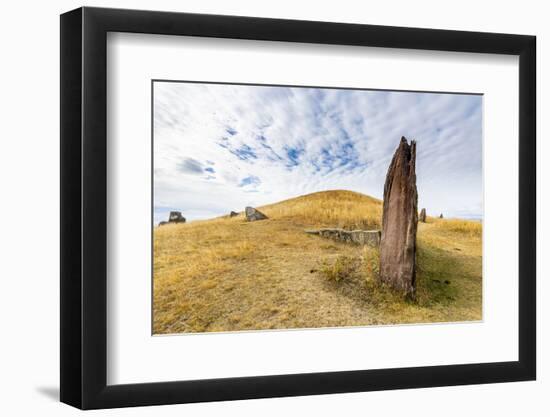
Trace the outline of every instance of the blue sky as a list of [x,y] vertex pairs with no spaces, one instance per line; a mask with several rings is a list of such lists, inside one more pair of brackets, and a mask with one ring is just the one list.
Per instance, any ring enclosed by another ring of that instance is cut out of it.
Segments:
[[482,214],[482,96],[475,95],[257,86],[162,82],[154,82],[154,222],[166,220],[170,210],[180,210],[188,220],[205,219],[243,210],[246,205],[258,206],[317,191],[336,189],[348,189],[381,198],[388,165],[402,135],[417,142],[417,183],[420,208],[425,207],[429,215],[443,214],[447,217],[481,218]]

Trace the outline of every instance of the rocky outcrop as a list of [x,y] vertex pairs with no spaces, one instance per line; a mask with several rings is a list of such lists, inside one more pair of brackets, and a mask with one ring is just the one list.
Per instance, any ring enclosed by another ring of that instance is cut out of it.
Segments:
[[238,213],[234,211],[231,211],[229,215],[230,218],[238,216]]
[[384,187],[382,230],[380,248],[380,258],[379,279],[384,283],[408,296],[414,296],[416,283],[416,240],[418,213],[415,165],[416,161],[416,144],[414,140],[409,144],[403,136],[393,157],[388,170]]
[[269,218],[266,215],[262,213],[258,210],[252,207],[246,207],[245,210],[246,220],[249,221],[255,221],[267,219]]
[[419,220],[419,221],[425,223],[426,221],[426,209],[424,208],[423,207],[420,213]]
[[338,228],[324,228],[317,230],[306,230],[306,233],[311,234],[318,235],[322,237],[329,238],[340,241],[345,242],[378,247],[380,243],[380,238],[381,234],[379,230],[357,230],[349,231]]

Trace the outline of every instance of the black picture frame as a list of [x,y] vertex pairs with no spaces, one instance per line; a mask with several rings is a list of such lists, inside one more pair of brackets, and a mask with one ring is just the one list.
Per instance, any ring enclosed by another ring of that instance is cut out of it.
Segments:
[[[60,310],[61,330],[61,401],[82,409],[89,409],[275,397],[534,380],[536,376],[536,67],[536,38],[531,36],[290,20],[83,7],[61,15],[61,306]],[[108,32],[120,32],[311,43],[514,55],[519,56],[519,294],[519,361],[504,362],[265,376],[118,385],[107,385],[107,283],[107,180],[106,41]]]

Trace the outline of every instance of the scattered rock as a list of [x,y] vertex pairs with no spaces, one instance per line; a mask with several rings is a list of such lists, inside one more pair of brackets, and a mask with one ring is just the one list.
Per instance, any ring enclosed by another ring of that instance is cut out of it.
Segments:
[[445,280],[444,283],[448,285],[450,284],[450,281],[449,280]]
[[306,230],[305,232],[309,234],[319,235],[319,236],[345,242],[378,247],[380,243],[381,232],[378,230],[357,230],[349,231],[338,228],[325,228],[317,230]]
[[171,211],[169,215],[169,217],[168,221],[161,221],[158,226],[161,226],[173,223],[185,223],[186,221],[185,217],[182,216],[181,212],[177,211]]
[[426,221],[426,209],[424,208],[422,208],[419,219],[419,221],[425,223]]
[[418,210],[415,166],[416,156],[416,144],[414,140],[409,144],[403,136],[390,164],[385,181],[384,190],[382,229],[380,248],[380,269],[379,278],[382,282],[403,293],[408,297],[414,297],[416,286],[416,239]]
[[238,216],[238,213],[234,211],[231,211],[229,215],[230,218]]
[[439,217],[441,219],[443,219],[444,218],[442,212]]
[[245,213],[247,221],[254,221],[268,219],[268,217],[267,216],[256,209],[252,207],[246,207],[245,209]]
[[171,211],[169,215],[169,219],[168,222],[173,223],[185,223],[186,221],[185,217],[182,216],[181,212],[177,211]]

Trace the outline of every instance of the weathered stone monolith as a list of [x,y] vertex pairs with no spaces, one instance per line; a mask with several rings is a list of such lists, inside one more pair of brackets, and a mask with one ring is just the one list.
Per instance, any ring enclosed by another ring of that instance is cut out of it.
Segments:
[[416,240],[418,213],[415,165],[416,153],[416,143],[413,139],[409,145],[405,137],[403,136],[390,164],[385,181],[384,190],[382,229],[380,248],[380,266],[379,277],[382,282],[409,297],[414,297],[416,282]]
[[425,223],[426,221],[426,209],[424,208],[423,207],[420,213],[419,220],[419,221]]
[[439,217],[441,219],[445,218],[444,217],[442,213],[441,213]]
[[263,220],[269,218],[264,214],[262,213],[258,210],[252,207],[246,207],[245,209],[245,213],[247,221],[252,221]]

